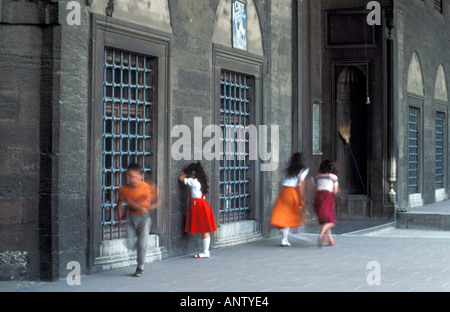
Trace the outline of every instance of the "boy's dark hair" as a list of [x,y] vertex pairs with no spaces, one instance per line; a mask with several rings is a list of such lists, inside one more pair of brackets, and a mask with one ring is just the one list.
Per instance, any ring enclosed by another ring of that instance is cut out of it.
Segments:
[[127,171],[136,171],[142,173],[143,173],[143,172],[139,165],[135,163],[130,164],[127,168]]
[[192,163],[186,167],[183,171],[187,174],[190,175],[194,170],[195,174],[195,178],[199,181],[201,185],[201,189],[202,193],[207,194],[209,193],[208,179],[203,167],[200,162],[194,163]]
[[300,171],[306,167],[305,160],[304,156],[300,153],[294,153],[291,157],[288,167],[286,169],[286,173],[287,177],[297,177],[300,172]]
[[322,173],[331,173],[337,175],[338,173],[338,168],[335,161],[326,159],[328,160],[323,160],[320,165],[319,172]]

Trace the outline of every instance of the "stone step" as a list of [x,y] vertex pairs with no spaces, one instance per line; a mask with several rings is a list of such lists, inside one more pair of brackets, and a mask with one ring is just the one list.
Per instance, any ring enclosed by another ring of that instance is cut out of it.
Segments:
[[[108,270],[130,266],[136,264],[136,251],[127,250],[127,241],[125,237],[124,239],[120,239],[103,241],[100,246],[100,256],[94,259],[94,266],[101,267],[102,270]],[[168,258],[168,252],[164,246],[159,246],[159,235],[150,234],[147,244],[146,263],[160,260]]]
[[257,223],[252,220],[245,220],[247,221],[242,221],[225,224],[219,224],[218,229],[214,234],[214,248],[218,248],[225,247],[257,241],[263,238],[261,234],[257,229]]
[[400,229],[420,229],[437,230],[441,230],[450,231],[450,213],[428,212],[398,212],[396,219],[396,227]]
[[398,211],[396,215],[396,227],[400,229],[417,229],[440,230],[450,231],[450,202],[449,200],[442,201],[415,207],[410,207],[402,211]]

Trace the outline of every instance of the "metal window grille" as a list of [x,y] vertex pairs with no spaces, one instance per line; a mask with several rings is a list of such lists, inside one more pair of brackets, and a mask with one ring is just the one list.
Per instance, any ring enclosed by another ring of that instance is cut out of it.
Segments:
[[103,130],[102,136],[103,140],[102,181],[102,229],[103,239],[109,239],[122,238],[126,232],[126,227],[118,228],[118,215],[116,207],[120,186],[125,183],[124,172],[131,163],[138,163],[145,173],[152,172],[151,158],[152,154],[151,145],[152,137],[151,130],[152,126],[153,96],[155,89],[155,72],[152,68],[154,64],[154,58],[105,47],[104,55],[103,102]]
[[250,84],[251,77],[239,73],[222,71],[220,83],[221,88],[220,101],[220,125],[223,135],[223,151],[221,151],[220,172],[220,193],[219,198],[220,204],[219,213],[220,211],[219,223],[227,223],[240,221],[247,219],[247,213],[250,209],[249,176],[249,141],[246,135],[242,135],[250,123],[251,109],[251,96],[252,88]]
[[436,127],[435,132],[436,140],[435,144],[436,148],[436,162],[435,169],[436,171],[435,176],[436,188],[444,188],[444,128],[445,114],[437,111],[436,116]]
[[420,112],[419,108],[409,107],[409,125],[408,130],[409,134],[408,139],[408,191],[410,194],[419,192],[419,164],[420,166],[419,157],[419,130]]

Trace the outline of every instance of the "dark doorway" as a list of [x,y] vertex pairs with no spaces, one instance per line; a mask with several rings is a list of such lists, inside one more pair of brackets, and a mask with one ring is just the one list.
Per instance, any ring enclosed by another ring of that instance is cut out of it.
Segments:
[[368,106],[366,103],[366,78],[362,70],[355,66],[348,66],[339,73],[336,86],[336,108],[337,126],[342,121],[351,121],[350,136],[350,140],[348,144],[340,135],[337,145],[337,158],[339,169],[339,183],[342,194],[357,195],[367,195],[367,184],[368,130]]

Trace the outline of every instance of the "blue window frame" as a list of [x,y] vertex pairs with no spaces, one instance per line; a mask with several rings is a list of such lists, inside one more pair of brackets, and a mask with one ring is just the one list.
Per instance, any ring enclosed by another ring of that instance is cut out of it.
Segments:
[[102,136],[103,140],[102,155],[102,237],[107,240],[124,237],[126,230],[125,224],[122,229],[118,227],[118,218],[116,206],[120,186],[125,182],[123,174],[130,163],[138,163],[145,174],[153,171],[152,154],[152,140],[153,113],[154,107],[153,98],[156,91],[155,83],[155,58],[107,47],[104,51],[103,76],[103,127]]
[[220,170],[219,223],[227,223],[245,220],[250,209],[250,185],[249,172],[250,168],[249,153],[249,139],[241,133],[250,125],[251,109],[252,104],[251,99],[251,93],[253,89],[250,82],[252,78],[243,74],[222,70],[220,82],[221,87],[220,102],[220,125],[223,135],[223,150],[221,153]]
[[436,189],[443,188],[444,186],[444,157],[445,153],[444,146],[444,141],[445,135],[444,137],[445,121],[445,114],[441,112],[436,112],[436,122],[435,137],[436,143],[435,141],[436,150],[435,155],[436,159],[435,168],[436,172],[435,173],[435,177]]
[[409,194],[419,193],[420,161],[420,131],[420,112],[419,108],[409,107],[408,134],[408,190]]

